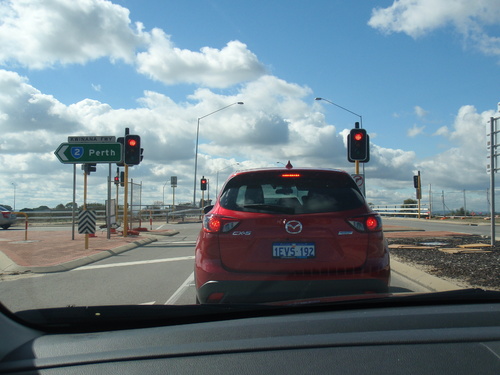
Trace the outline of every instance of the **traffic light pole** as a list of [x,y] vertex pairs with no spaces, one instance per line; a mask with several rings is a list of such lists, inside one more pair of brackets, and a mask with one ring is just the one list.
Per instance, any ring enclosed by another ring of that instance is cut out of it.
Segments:
[[107,205],[106,209],[107,209],[106,221],[107,235],[107,239],[111,239],[111,189],[112,169],[112,165],[113,164],[109,163],[108,178],[108,192]]
[[[86,203],[87,201],[87,173],[84,169],[84,187],[83,206],[83,210],[86,211],[87,209]],[[84,248],[87,249],[88,249],[89,245],[89,235],[87,232],[85,235],[85,244]]]
[[124,197],[123,218],[123,236],[126,237],[128,236],[128,166],[129,165],[125,164],[124,169]]
[[119,218],[119,184],[116,184],[116,195],[115,204],[116,220],[117,218],[116,222],[118,222]]

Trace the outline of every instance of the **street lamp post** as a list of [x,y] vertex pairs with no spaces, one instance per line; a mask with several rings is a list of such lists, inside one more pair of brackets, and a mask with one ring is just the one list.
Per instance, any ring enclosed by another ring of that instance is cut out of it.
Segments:
[[164,209],[166,208],[165,205],[165,186],[167,185],[168,181],[163,185],[163,191],[162,202]]
[[[322,100],[327,102],[344,110],[359,117],[360,119],[360,128],[363,128],[362,121],[362,116],[352,111],[333,102],[327,99],[319,97],[317,97],[314,99],[318,101]],[[359,161],[356,160],[355,163],[355,173],[358,174],[359,174]],[[364,163],[363,165],[363,170],[364,168]]]
[[200,124],[200,120],[211,115],[237,104],[241,105],[245,104],[242,102],[236,102],[221,108],[208,114],[198,118],[197,125],[196,141],[195,152],[195,164],[194,175],[193,196],[193,204],[195,208],[196,206],[196,197],[197,169],[198,151],[199,129]]
[[15,206],[16,208],[16,183],[12,183],[12,184],[14,188],[13,206],[13,211],[16,211]]

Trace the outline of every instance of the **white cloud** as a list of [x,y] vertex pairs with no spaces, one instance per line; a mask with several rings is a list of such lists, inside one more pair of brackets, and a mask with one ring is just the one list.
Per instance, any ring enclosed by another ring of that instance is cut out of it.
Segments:
[[425,128],[425,126],[419,126],[415,124],[407,131],[408,136],[411,137],[415,137],[420,134],[422,134]]
[[[65,112],[67,108],[51,96],[43,94],[27,83],[27,79],[13,72],[0,70],[0,132],[2,136],[0,143],[0,150],[8,150],[13,153],[34,152],[54,144],[52,134],[58,132],[69,133],[79,122]],[[34,138],[38,141],[33,142]]]
[[[178,200],[190,201],[192,195],[194,150],[197,118],[245,98],[245,105],[235,105],[202,120],[200,127],[199,172],[214,181],[219,170],[240,161],[240,168],[270,166],[290,160],[296,166],[320,166],[351,170],[352,165],[346,161],[345,139],[348,129],[338,129],[325,121],[321,106],[309,100],[310,89],[268,75],[235,89],[233,95],[217,94],[207,89],[198,90],[188,97],[190,102],[176,103],[166,95],[150,91],[145,92],[136,109],[114,109],[108,104],[88,99],[66,106],[52,97],[42,93],[28,83],[27,79],[11,72],[0,71],[0,132],[3,136],[0,145],[0,161],[3,173],[7,173],[16,181],[20,181],[18,202],[29,200],[36,207],[33,191],[40,204],[65,203],[71,200],[71,190],[68,186],[73,168],[61,165],[54,155],[55,148],[70,135],[121,135],[126,127],[141,135],[145,154],[144,162],[133,170],[134,179],[145,181],[152,190],[149,194],[157,200],[163,185],[173,174],[179,177]],[[453,123],[434,134],[453,144],[453,148],[424,161],[419,161],[414,151],[381,147],[372,140],[370,161],[366,166],[369,194],[376,193],[381,188],[395,191],[411,184],[413,170],[421,170],[426,182],[455,189],[470,187],[483,187],[487,185],[485,146],[485,125],[494,110],[478,113],[473,106],[463,106],[458,111]],[[92,192],[96,197],[107,189],[104,183],[106,170],[99,165],[98,172],[91,177]],[[8,188],[8,182],[0,181],[0,187]],[[49,184],[44,177],[52,176]],[[61,192],[55,198],[53,191]]]
[[495,111],[491,110],[479,114],[473,106],[468,105],[460,107],[452,127],[441,127],[435,135],[442,136],[451,142],[455,146],[427,160],[418,163],[418,168],[425,171],[427,179],[438,185],[459,188],[485,188],[488,184],[488,176],[486,173],[487,156],[486,147],[486,124]]
[[447,126],[443,126],[439,128],[433,135],[438,136],[447,136],[449,134],[449,130]]
[[164,83],[169,84],[184,82],[219,88],[227,87],[240,82],[254,79],[265,73],[265,69],[254,54],[248,50],[246,45],[238,41],[232,41],[220,50],[213,48],[205,47],[198,52],[177,48],[171,41],[169,36],[159,29],[153,29],[151,40],[148,51],[137,54],[137,63],[139,72]]
[[64,0],[46,0],[42,1],[28,0],[12,0],[1,3],[0,8],[0,46],[0,63],[5,64],[15,62],[33,69],[40,69],[52,66],[58,63],[65,64],[76,63],[83,64],[90,60],[94,60],[103,57],[109,57],[113,60],[120,59],[129,62],[133,61],[136,48],[146,43],[148,34],[142,33],[142,25],[136,23],[135,30],[130,27],[129,10],[105,0],[88,0],[84,1]]
[[[221,49],[205,47],[198,52],[176,47],[162,30],[155,28],[150,33],[144,31],[142,23],[137,23],[132,27],[128,9],[104,0],[46,0],[42,2],[35,0],[11,0],[0,4],[0,65],[18,64],[33,69],[44,69],[60,64],[84,64],[90,61],[105,57],[112,61],[119,60],[135,65],[140,73],[166,84],[189,83],[210,87],[223,88],[242,82],[255,79],[264,74],[266,69],[244,43],[237,41],[231,41]],[[95,91],[99,91],[100,86],[94,86]]]
[[392,180],[401,180],[406,178],[405,175],[411,172],[414,167],[416,160],[416,155],[414,151],[408,151],[400,149],[392,149],[381,147],[375,144],[371,143],[370,152],[370,164],[367,165],[370,169],[372,176],[379,179],[384,178]]
[[402,32],[414,38],[422,37],[432,31],[442,27],[451,26],[464,37],[464,40],[469,41],[472,46],[487,54],[500,55],[500,38],[488,34],[487,27],[493,25],[498,25],[500,21],[500,3],[496,0],[477,0],[473,1],[465,0],[395,0],[391,6],[386,8],[377,8],[372,11],[372,15],[368,23],[372,27],[380,30],[385,33]]
[[425,117],[428,113],[428,112],[421,107],[419,106],[415,106],[414,109],[416,115],[421,118]]
[[[345,139],[348,131],[326,122],[322,106],[311,100],[312,89],[265,74],[265,68],[245,44],[233,40],[221,49],[207,47],[194,51],[178,48],[163,31],[156,29],[146,34],[139,25],[133,30],[126,9],[103,0],[70,1],[56,0],[38,1],[20,0],[0,3],[0,63],[14,63],[31,68],[41,69],[59,64],[83,63],[102,57],[121,59],[136,66],[139,72],[166,84],[189,83],[216,88],[233,87],[223,94],[206,88],[196,89],[182,104],[159,92],[145,90],[137,108],[115,109],[110,105],[96,100],[87,99],[68,105],[32,86],[27,78],[10,71],[0,70],[0,159],[2,172],[19,182],[18,192],[25,201],[39,199],[40,204],[65,203],[72,198],[68,183],[71,179],[72,167],[61,165],[54,155],[54,149],[70,135],[122,135],[126,126],[141,136],[145,154],[144,162],[133,169],[134,178],[146,180],[156,201],[164,183],[174,174],[179,178],[178,198],[185,201],[191,200],[197,119],[238,101],[246,102],[243,106],[237,105],[203,119],[200,125],[199,173],[214,179],[218,171],[239,162],[243,168],[275,165],[290,160],[294,166],[315,166],[353,169],[346,159]],[[426,181],[451,187],[484,186],[485,179],[484,124],[493,112],[478,113],[471,105],[459,109],[454,123],[440,128],[434,135],[452,143],[454,148],[424,161],[419,161],[414,151],[380,147],[372,133],[371,161],[366,166],[370,189],[376,193],[379,185],[386,191],[396,192],[410,182],[414,170],[421,169]],[[425,16],[430,3],[423,0],[410,2],[400,0],[389,9],[373,12],[372,26],[391,31],[400,31],[416,37],[448,23],[460,29],[460,1],[450,17],[442,7],[444,1],[436,1],[437,15]],[[105,168],[99,168],[90,180],[93,195],[105,190]],[[474,6],[469,14],[481,14],[473,20],[486,24],[494,22]],[[422,134],[425,126],[414,125],[407,133],[411,136]],[[428,113],[417,105],[413,112],[422,119]],[[0,189],[8,189],[10,181],[0,178]]]

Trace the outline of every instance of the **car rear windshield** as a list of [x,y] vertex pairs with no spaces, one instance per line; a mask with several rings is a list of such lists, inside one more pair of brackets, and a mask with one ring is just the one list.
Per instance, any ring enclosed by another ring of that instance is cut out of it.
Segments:
[[354,181],[347,174],[336,172],[297,172],[290,173],[282,172],[265,172],[241,174],[228,181],[221,196],[220,203],[222,207],[237,211],[297,214],[335,212],[354,209],[364,205],[364,199]]

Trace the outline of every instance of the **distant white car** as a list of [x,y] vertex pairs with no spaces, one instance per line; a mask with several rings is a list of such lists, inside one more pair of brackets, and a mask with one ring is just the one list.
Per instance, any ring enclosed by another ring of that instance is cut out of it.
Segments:
[[5,230],[15,223],[17,216],[3,206],[0,206],[0,227],[4,229]]

